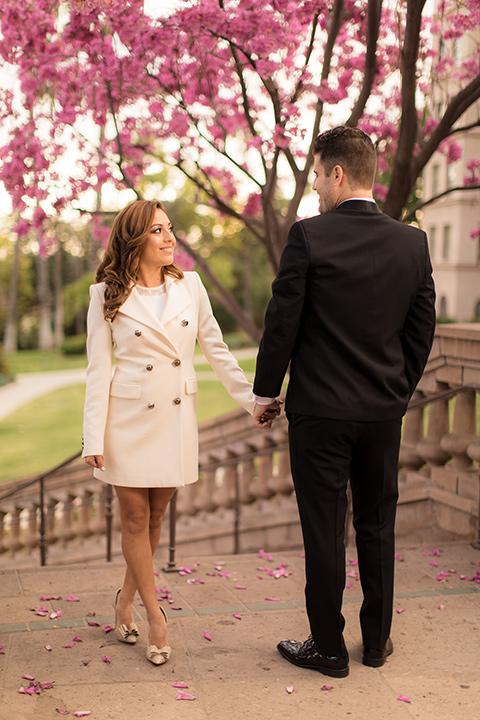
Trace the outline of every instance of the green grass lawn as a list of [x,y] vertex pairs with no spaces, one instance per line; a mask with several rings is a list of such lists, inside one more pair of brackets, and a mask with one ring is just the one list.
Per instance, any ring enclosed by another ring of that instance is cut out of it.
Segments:
[[[56,390],[23,406],[0,422],[0,483],[17,478],[36,474],[55,466],[81,449],[83,408],[85,387],[83,383]],[[230,397],[219,381],[199,381],[199,389],[197,399],[197,416],[200,422],[236,409],[238,405]]]
[[22,350],[14,353],[6,355],[7,363],[12,374],[69,369],[86,367],[87,360],[85,355],[65,355],[56,350],[49,351],[29,350]]

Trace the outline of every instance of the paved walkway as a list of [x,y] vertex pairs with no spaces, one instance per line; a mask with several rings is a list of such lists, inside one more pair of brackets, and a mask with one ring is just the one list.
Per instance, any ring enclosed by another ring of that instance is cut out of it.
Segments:
[[[111,601],[115,589],[121,582],[123,567],[120,563],[0,571],[0,594],[3,609],[0,619],[0,720],[46,720],[58,717],[58,708],[69,712],[88,711],[92,720],[273,720],[297,716],[303,720],[409,720],[480,720],[480,584],[468,579],[480,572],[480,553],[467,544],[450,544],[439,548],[411,547],[399,550],[393,633],[395,652],[383,668],[373,669],[361,665],[361,642],[358,619],[361,598],[354,553],[348,552],[348,585],[345,594],[346,640],[350,654],[350,676],[335,681],[313,671],[298,669],[283,660],[276,650],[278,639],[289,637],[304,639],[308,633],[303,600],[303,560],[298,552],[275,553],[272,559],[254,555],[190,558],[181,562],[193,572],[164,574],[157,560],[159,596],[169,615],[169,638],[173,651],[170,663],[156,668],[145,660],[146,625],[139,601],[135,608],[141,634],[137,646],[121,645],[105,626],[114,623]],[[59,617],[51,619],[33,613],[43,606],[49,614],[60,611]],[[37,684],[38,695],[18,693],[30,684]],[[195,700],[180,699],[180,692],[193,696]],[[37,683],[55,683],[43,688]]]
[[[15,381],[4,386],[0,387],[0,421],[15,410],[30,401],[60,388],[79,383],[85,382],[85,368],[64,370],[26,373],[17,374]],[[234,355],[239,359],[252,357],[256,357],[256,349],[245,348],[234,351]],[[216,379],[216,375],[212,372],[200,371],[197,377],[202,380]],[[194,364],[199,365],[207,362],[203,355],[197,355]],[[249,379],[253,378],[248,374]]]

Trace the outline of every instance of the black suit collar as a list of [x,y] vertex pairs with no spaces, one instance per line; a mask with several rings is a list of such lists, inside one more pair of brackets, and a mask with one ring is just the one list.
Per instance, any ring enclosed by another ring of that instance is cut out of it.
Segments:
[[339,206],[335,208],[334,212],[348,211],[352,211],[372,213],[376,214],[381,212],[376,203],[366,200],[347,200],[342,202]]

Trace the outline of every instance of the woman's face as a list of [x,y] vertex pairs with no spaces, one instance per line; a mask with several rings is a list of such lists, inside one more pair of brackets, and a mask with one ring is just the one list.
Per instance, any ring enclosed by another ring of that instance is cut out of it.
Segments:
[[173,232],[173,228],[167,215],[163,210],[157,208],[153,218],[151,228],[142,248],[139,261],[141,267],[152,269],[160,268],[172,264],[176,241]]

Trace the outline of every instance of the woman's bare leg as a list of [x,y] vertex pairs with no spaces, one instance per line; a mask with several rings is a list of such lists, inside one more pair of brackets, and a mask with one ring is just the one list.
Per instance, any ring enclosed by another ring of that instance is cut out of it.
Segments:
[[119,499],[122,534],[122,549],[127,565],[123,587],[117,602],[117,622],[129,625],[132,621],[132,602],[137,588],[146,610],[149,627],[149,644],[161,647],[167,644],[167,636],[164,618],[158,606],[154,580],[152,556],[159,542],[163,517],[175,488],[138,488],[116,487],[117,495]]

